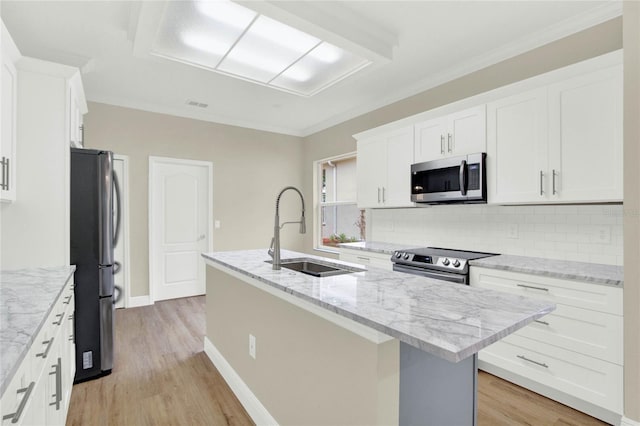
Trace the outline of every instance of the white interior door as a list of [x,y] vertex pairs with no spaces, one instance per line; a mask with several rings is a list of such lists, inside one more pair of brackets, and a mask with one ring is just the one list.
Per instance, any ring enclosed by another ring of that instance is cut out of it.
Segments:
[[205,294],[205,265],[200,253],[210,250],[210,235],[211,199],[210,195],[212,163],[206,162],[150,157],[150,202],[149,209],[150,231],[150,281],[152,300],[161,300]]
[[[119,272],[115,274],[114,279],[115,286],[121,291],[116,295],[118,298],[114,308],[124,308],[128,306],[128,299],[130,295],[129,235],[129,219],[128,178],[128,157],[114,154],[113,167],[118,179],[120,191],[120,233],[118,241],[114,249],[114,260],[120,264]],[[118,209],[115,202],[114,210]],[[114,215],[119,214],[115,210]]]

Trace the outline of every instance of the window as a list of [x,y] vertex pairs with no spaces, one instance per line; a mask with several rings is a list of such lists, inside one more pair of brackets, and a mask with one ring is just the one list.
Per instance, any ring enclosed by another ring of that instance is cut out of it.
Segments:
[[316,174],[315,178],[317,191],[316,196],[315,228],[316,248],[325,249],[335,249],[339,243],[365,241],[365,210],[357,208],[356,159],[355,152],[349,155],[316,161]]

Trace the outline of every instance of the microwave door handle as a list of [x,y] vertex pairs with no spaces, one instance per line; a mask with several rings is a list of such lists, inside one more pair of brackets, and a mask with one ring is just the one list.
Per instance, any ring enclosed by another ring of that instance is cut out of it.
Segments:
[[462,160],[460,165],[459,174],[459,178],[461,193],[463,196],[467,195],[467,191],[466,172],[467,164],[466,160]]

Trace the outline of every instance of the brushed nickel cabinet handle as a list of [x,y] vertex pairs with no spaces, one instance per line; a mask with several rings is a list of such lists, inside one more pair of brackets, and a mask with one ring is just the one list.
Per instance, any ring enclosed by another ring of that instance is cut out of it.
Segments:
[[444,136],[445,135],[441,135],[441,154],[445,154]]
[[447,141],[448,152],[451,153],[452,151],[452,134],[450,133],[448,133],[448,143]]
[[62,324],[64,316],[64,313],[60,313],[62,314],[56,314],[56,318],[57,316],[59,319],[57,322],[55,321],[51,323],[54,325],[60,326]]
[[557,194],[556,187],[556,171],[554,168],[552,171],[552,194],[555,195]]
[[549,366],[545,363],[536,361],[528,358],[522,355],[517,355],[517,359],[518,358],[523,360],[534,364],[545,368],[549,368]]
[[37,354],[36,353],[36,357],[42,357],[43,359],[47,357],[48,354],[54,340],[53,336],[52,338],[47,341],[43,341],[42,344],[47,344],[47,346],[44,352]]
[[549,292],[549,289],[541,287],[527,285],[521,284],[517,284],[518,287],[543,291]]
[[56,411],[60,410],[60,404],[62,400],[62,384],[61,371],[62,367],[61,363],[61,359],[59,356],[58,359],[57,364],[52,365],[53,371],[50,372],[49,375],[56,375],[56,390],[52,397],[54,398],[54,402],[49,404],[51,406],[56,406]]
[[15,413],[4,415],[1,420],[11,419],[11,423],[18,423],[21,415],[32,392],[35,386],[35,381],[31,381],[27,388],[24,388],[17,390],[17,394],[23,393],[25,394],[22,399]]
[[543,171],[540,171],[540,196],[543,196],[544,193],[543,188],[543,179],[544,175]]
[[381,201],[380,192],[380,187],[378,187],[377,189],[378,193],[377,191],[378,197],[377,197],[378,199],[378,203],[382,202]]
[[63,304],[69,304],[72,297],[72,295],[68,295],[63,302]]
[[357,255],[357,259],[365,261],[368,261],[366,262],[370,261],[370,258],[358,256]]
[[382,187],[382,201],[383,203],[387,201],[386,200],[385,187]]
[[534,322],[548,326],[551,325],[548,322],[540,320],[534,320]]

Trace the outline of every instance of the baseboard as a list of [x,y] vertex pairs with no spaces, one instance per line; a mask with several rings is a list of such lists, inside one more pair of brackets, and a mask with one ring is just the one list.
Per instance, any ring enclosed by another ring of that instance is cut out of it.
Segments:
[[143,295],[145,296],[130,297],[128,301],[127,307],[130,308],[145,306],[151,305],[149,295]]
[[275,426],[279,424],[276,421],[249,388],[246,384],[208,338],[204,336],[204,351],[221,374],[236,396],[256,425],[260,426],[264,425]]
[[620,426],[640,426],[640,421],[636,421],[623,416],[621,420]]

